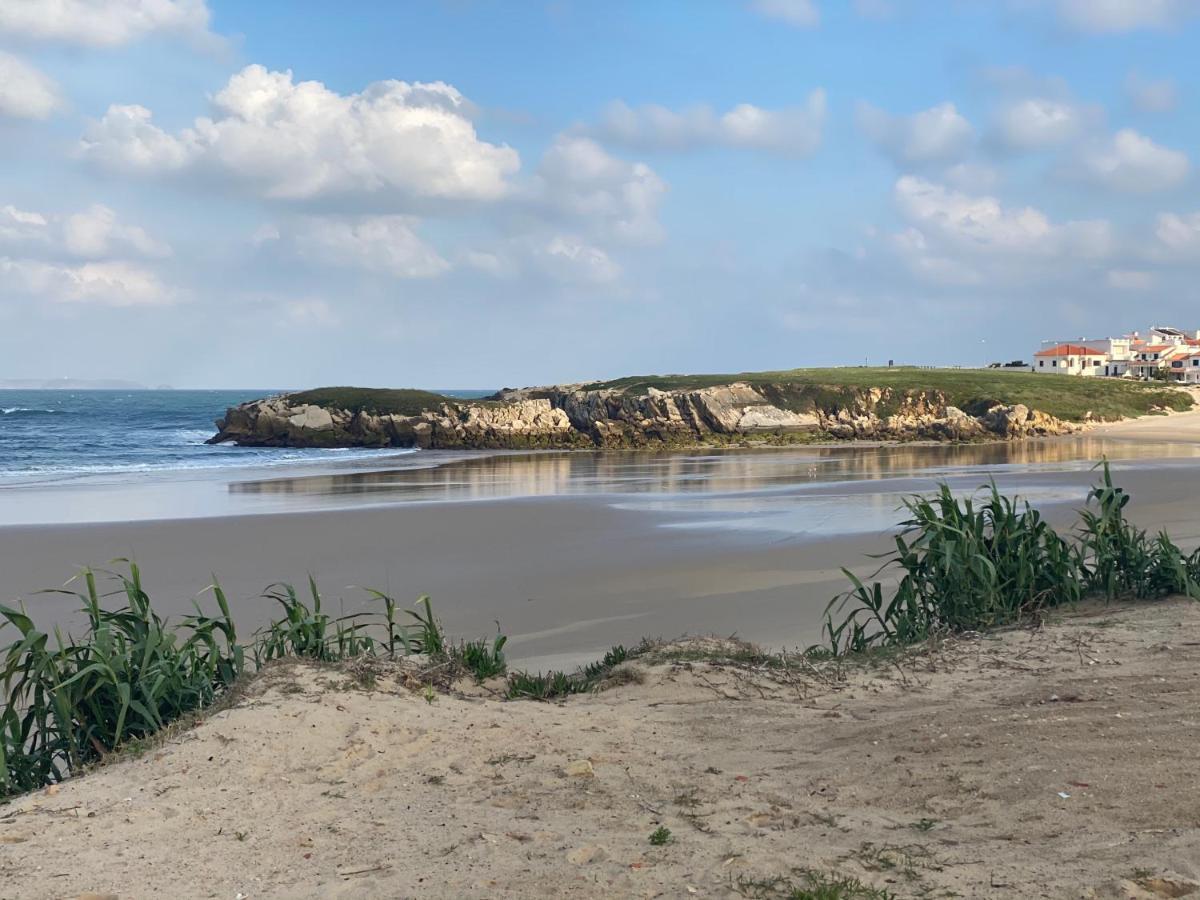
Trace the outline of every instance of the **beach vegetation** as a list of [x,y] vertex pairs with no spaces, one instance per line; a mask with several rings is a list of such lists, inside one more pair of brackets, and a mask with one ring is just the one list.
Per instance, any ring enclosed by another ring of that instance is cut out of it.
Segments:
[[1092,489],[1075,531],[1061,536],[1026,502],[1002,496],[993,482],[982,501],[956,496],[944,485],[933,498],[915,497],[904,501],[909,515],[879,569],[865,581],[844,568],[851,587],[831,602],[826,611],[824,651],[832,656],[914,644],[939,635],[977,631],[1012,624],[1087,598],[1150,600],[1178,594],[1200,599],[1200,551],[1187,555],[1163,532],[1152,537],[1124,518],[1130,495],[1113,484],[1108,462],[1103,463],[1101,483]]
[[608,650],[601,659],[585,665],[572,673],[555,670],[534,674],[523,671],[514,672],[509,675],[506,694],[509,699],[551,700],[596,690],[621,664],[635,657],[638,651],[631,651],[620,644]]
[[800,869],[791,875],[762,878],[741,877],[732,886],[734,891],[744,897],[759,900],[894,900],[895,895],[886,890],[871,887],[856,878],[812,869]]
[[669,828],[661,825],[653,831],[649,837],[650,844],[654,846],[664,846],[672,841],[672,834]]

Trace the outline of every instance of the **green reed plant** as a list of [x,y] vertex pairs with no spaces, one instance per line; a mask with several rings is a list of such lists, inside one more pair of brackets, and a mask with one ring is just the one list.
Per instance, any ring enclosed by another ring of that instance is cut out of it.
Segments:
[[37,628],[24,609],[0,605],[0,626],[15,628],[19,635],[4,651],[0,678],[4,704],[0,719],[0,797],[50,783],[108,753],[120,743],[153,734],[169,722],[208,705],[241,675],[245,657],[223,591],[214,583],[220,616],[207,616],[199,611],[171,628],[153,611],[136,563],[127,562],[128,574],[113,574],[125,604],[114,610],[104,608],[94,571],[86,568],[76,580],[84,585],[78,592],[60,591],[76,596],[86,617],[86,629],[76,638],[55,631],[53,639]]
[[826,611],[825,650],[833,654],[854,653],[880,646],[899,646],[919,642],[934,634],[981,630],[1015,622],[1044,608],[1076,603],[1087,597],[1150,599],[1181,593],[1200,600],[1200,551],[1187,556],[1163,533],[1151,539],[1123,517],[1130,495],[1113,485],[1110,468],[1104,461],[1102,482],[1091,491],[1074,535],[1060,536],[1028,503],[1001,495],[993,482],[981,503],[971,498],[956,498],[944,484],[933,498],[915,497],[904,502],[910,515],[895,538],[895,549],[867,582],[843,569],[852,586],[829,604]]

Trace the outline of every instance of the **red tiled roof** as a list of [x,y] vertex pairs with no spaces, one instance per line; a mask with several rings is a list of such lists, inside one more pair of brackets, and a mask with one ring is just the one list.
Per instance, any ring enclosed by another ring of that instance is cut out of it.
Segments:
[[1104,352],[1080,345],[1062,344],[1048,350],[1038,351],[1034,356],[1041,357],[1082,356],[1105,356]]

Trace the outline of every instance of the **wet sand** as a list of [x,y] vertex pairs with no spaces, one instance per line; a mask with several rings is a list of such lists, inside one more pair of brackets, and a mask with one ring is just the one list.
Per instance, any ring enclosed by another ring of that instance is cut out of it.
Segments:
[[[1200,545],[1200,445],[1134,438],[962,447],[852,447],[714,454],[584,454],[502,455],[434,468],[365,471],[291,478],[255,478],[204,487],[242,509],[276,509],[279,496],[304,512],[218,516],[207,515],[131,522],[0,527],[0,600],[23,598],[42,624],[75,622],[70,598],[33,592],[62,584],[78,567],[130,556],[140,561],[153,599],[170,615],[191,612],[191,599],[217,574],[235,601],[238,620],[249,630],[276,612],[259,595],[273,580],[300,583],[312,572],[337,611],[356,612],[369,606],[359,586],[384,589],[407,601],[427,592],[451,634],[482,637],[499,626],[510,636],[509,655],[518,665],[563,667],[593,656],[615,643],[686,633],[734,634],[773,647],[806,645],[818,639],[825,605],[845,584],[842,565],[864,576],[876,567],[866,554],[887,551],[903,495],[932,490],[940,479],[968,492],[994,477],[1002,490],[1031,496],[1057,524],[1069,525],[1095,477],[1090,466],[1105,453],[1114,458],[1118,481],[1133,493],[1132,517],[1149,529],[1165,528],[1185,547]],[[89,504],[87,489],[74,488],[74,503]]]

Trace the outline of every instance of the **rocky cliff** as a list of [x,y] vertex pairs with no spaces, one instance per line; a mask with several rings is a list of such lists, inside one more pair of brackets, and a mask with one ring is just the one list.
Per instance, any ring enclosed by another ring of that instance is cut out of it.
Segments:
[[1023,406],[982,403],[968,412],[948,404],[942,392],[779,383],[735,382],[696,389],[628,391],[574,385],[502,391],[486,400],[460,401],[434,395],[425,409],[389,409],[385,402],[370,403],[370,392],[357,391],[355,402],[340,406],[335,392],[323,392],[320,402],[313,403],[303,394],[291,394],[245,403],[229,409],[209,443],[235,442],[244,446],[317,447],[415,447],[441,449],[483,448],[496,449],[628,447],[746,442],[787,443],[814,439],[963,441],[1063,434],[1080,428]]

